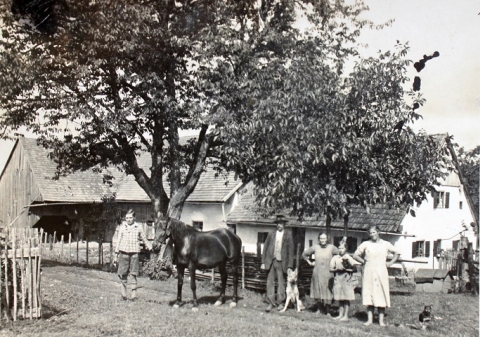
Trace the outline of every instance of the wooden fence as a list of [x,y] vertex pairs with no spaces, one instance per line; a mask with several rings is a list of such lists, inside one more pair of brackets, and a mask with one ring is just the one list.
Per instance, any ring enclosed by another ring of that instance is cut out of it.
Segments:
[[[243,288],[253,290],[262,291],[266,290],[267,271],[260,269],[261,262],[261,258],[253,253],[244,253],[242,249],[242,257],[238,264],[239,276],[239,285]],[[294,266],[295,269],[298,263],[300,267],[299,272],[298,288],[302,294],[309,293],[311,279],[312,275],[313,267],[307,264],[307,262],[300,258],[298,253]],[[196,278],[199,280],[208,280],[221,282],[218,268],[211,270],[197,271]],[[232,286],[233,280],[231,270],[232,267],[230,263],[227,263],[227,274],[228,272],[227,284]]]
[[70,233],[67,238],[62,235],[58,241],[55,231],[53,234],[43,233],[40,244],[44,259],[70,264],[95,265],[103,266],[106,265],[111,265],[113,258],[113,247],[111,241],[95,241],[72,240],[72,236]]
[[29,319],[41,317],[41,311],[42,305],[40,288],[41,280],[41,249],[39,245],[39,234],[38,230],[29,228],[7,228],[1,233],[0,254],[0,295],[1,299],[0,304],[0,312],[8,319],[13,318],[14,322],[18,318]]

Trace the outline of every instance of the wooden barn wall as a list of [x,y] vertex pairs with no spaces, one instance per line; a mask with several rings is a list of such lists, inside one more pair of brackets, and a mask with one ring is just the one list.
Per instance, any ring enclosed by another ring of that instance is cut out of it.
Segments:
[[[0,226],[8,226],[22,211],[24,207],[30,204],[35,199],[40,199],[40,192],[36,183],[35,178],[31,169],[23,148],[17,144],[8,164],[5,168],[0,181]],[[27,210],[15,221],[14,225],[18,227],[31,227],[39,219],[34,216],[29,216]]]

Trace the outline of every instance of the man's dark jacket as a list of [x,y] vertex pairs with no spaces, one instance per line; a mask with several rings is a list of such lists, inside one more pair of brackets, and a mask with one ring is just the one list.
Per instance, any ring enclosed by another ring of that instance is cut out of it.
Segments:
[[[289,268],[293,269],[294,253],[294,245],[292,236],[290,231],[284,229],[284,233],[282,241],[281,253],[282,261],[281,260],[283,273],[287,273],[287,269]],[[275,257],[274,255],[276,230],[270,233],[269,233],[264,244],[262,258],[262,264],[265,264],[265,269],[269,270]]]

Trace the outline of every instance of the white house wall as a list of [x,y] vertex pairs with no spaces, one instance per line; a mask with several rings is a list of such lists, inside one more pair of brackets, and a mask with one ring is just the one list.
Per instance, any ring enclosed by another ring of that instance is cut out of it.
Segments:
[[[194,221],[199,222],[203,222],[203,231],[207,231],[212,230],[218,228],[222,228],[226,227],[226,224],[222,208],[222,204],[191,204],[185,203],[180,220],[185,223],[191,226]],[[228,207],[232,207],[229,204]],[[227,208],[225,211],[227,212]]]
[[[402,223],[402,230],[404,234],[412,234],[416,237],[397,236],[393,238],[396,247],[400,249],[402,258],[427,262],[427,264],[413,263],[407,263],[407,268],[437,268],[439,264],[438,259],[435,255],[433,250],[435,241],[441,238],[441,249],[452,249],[454,241],[460,240],[460,236],[463,235],[467,237],[469,242],[476,243],[476,236],[470,224],[474,221],[468,205],[462,188],[457,186],[441,186],[436,190],[450,193],[450,197],[449,208],[438,208],[434,209],[434,202],[433,197],[429,195],[426,200],[419,207],[415,209],[415,217],[409,214],[404,219]],[[412,258],[412,243],[418,241],[424,241],[430,241],[429,257],[418,257]],[[460,202],[462,202],[462,209],[460,209]]]
[[218,228],[226,228],[226,217],[237,204],[238,202],[238,193],[234,193],[225,203],[185,203],[180,220],[188,225],[192,225],[193,222],[203,222],[203,231],[209,231]]
[[[236,230],[236,234],[242,239],[242,243],[244,247],[246,253],[257,253],[257,247],[258,233],[262,233],[271,232],[275,230],[275,226],[265,226],[261,225],[255,226],[238,224]],[[262,246],[262,252],[263,250],[263,244]]]

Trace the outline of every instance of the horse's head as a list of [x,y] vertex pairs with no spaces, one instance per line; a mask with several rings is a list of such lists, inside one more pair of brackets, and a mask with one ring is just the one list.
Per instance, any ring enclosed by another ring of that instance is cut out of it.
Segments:
[[169,238],[171,234],[170,227],[171,229],[170,221],[168,220],[159,220],[155,226],[155,238],[152,245],[154,251],[159,252],[161,248],[162,245],[166,243],[168,237]]

